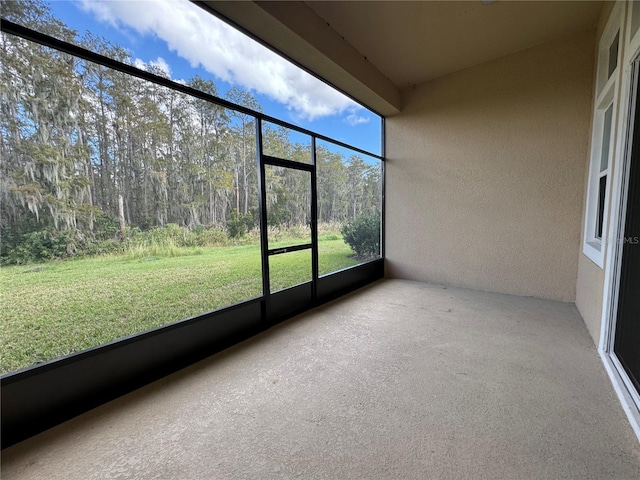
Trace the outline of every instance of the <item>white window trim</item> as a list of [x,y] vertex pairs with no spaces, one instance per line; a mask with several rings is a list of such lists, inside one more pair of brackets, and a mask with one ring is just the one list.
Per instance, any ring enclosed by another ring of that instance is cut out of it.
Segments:
[[[607,254],[607,261],[605,272],[604,294],[600,338],[598,349],[608,375],[635,434],[640,441],[640,397],[614,352],[615,331],[618,306],[618,298],[623,242],[612,242]],[[631,137],[634,127],[635,102],[639,101],[638,93],[633,97],[633,81],[634,59],[640,58],[640,50],[636,48],[631,60],[625,61],[621,103],[622,108],[620,124],[623,127],[616,139],[618,153],[612,182],[611,220],[607,237],[618,239],[624,236],[627,195],[631,150]]]
[[[612,12],[599,42],[595,97],[590,161],[584,224],[583,253],[599,267],[603,268],[606,248],[609,217],[609,203],[611,188],[611,174],[616,145],[618,108],[618,87],[621,68],[623,46],[625,42],[624,31],[622,23],[622,9],[624,3],[618,2]],[[607,169],[602,173],[600,169],[603,143],[605,110],[613,104],[609,144],[609,150],[607,154]],[[602,175],[607,175],[605,187],[604,209],[602,213],[602,238],[597,238],[595,234],[598,215],[599,197],[599,180]],[[609,78],[605,80],[608,67],[609,46],[617,34],[619,34],[616,68]]]
[[[615,100],[617,92],[617,82],[613,82],[604,89],[594,112],[591,159],[589,170],[589,177],[585,223],[583,252],[602,269],[604,262],[604,256],[607,240],[606,234],[608,226],[608,209],[611,186],[611,165],[613,158],[615,140],[617,109],[617,104]],[[612,114],[609,144],[609,150],[607,154],[607,167],[604,171],[600,171],[601,158],[603,145],[605,112],[612,105]],[[598,215],[600,177],[606,175],[603,219],[602,238],[597,238],[595,234]]]
[[[628,182],[631,149],[630,136],[634,129],[633,120],[634,102],[640,101],[640,92],[633,97],[633,78],[634,62],[640,58],[640,29],[636,32],[631,32],[631,15],[634,2],[624,2],[628,4],[621,81],[620,115],[619,124],[622,128],[615,134],[616,152],[614,159],[615,163],[611,180],[611,221],[606,231],[608,238],[620,238],[624,235],[626,203],[626,186]],[[622,242],[612,242],[606,256],[605,280],[604,284],[600,338],[598,349],[607,373],[635,434],[640,441],[640,398],[624,369],[620,364],[614,352],[614,334],[616,322],[622,248]],[[640,8],[640,3],[635,4]]]

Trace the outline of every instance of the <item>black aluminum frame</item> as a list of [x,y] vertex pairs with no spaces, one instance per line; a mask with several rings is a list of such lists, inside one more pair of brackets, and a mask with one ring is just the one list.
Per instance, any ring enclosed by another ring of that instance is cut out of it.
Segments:
[[296,125],[292,124],[271,116],[228,101],[185,85],[149,72],[91,51],[82,47],[69,43],[9,21],[0,17],[0,31],[61,51],[85,60],[90,61],[123,73],[199,98],[229,109],[258,118],[264,121],[311,136],[344,148],[384,161],[382,156],[339,141]]
[[[316,143],[318,139],[382,161],[382,219],[384,223],[384,157],[350,145],[200,91],[0,18],[1,31],[115,70],[254,117],[256,126],[259,210],[263,295],[225,308],[189,318],[21,370],[3,375],[0,380],[2,427],[2,449],[9,446],[231,346],[263,331],[276,323],[384,277],[384,242],[380,242],[382,258],[319,277],[318,271]],[[307,171],[311,174],[311,243],[274,249],[268,249],[265,177],[265,164]],[[306,164],[263,155],[262,125],[264,121],[311,136],[312,164]],[[274,293],[270,293],[269,256],[304,249],[312,249],[312,281]],[[384,156],[384,118],[382,117],[382,152]]]

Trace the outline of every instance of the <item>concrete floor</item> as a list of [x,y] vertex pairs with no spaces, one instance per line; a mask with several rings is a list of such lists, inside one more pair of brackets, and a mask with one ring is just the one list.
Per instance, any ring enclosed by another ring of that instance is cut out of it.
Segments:
[[623,413],[589,335],[574,305],[396,280],[385,280],[345,298],[291,320],[260,336],[4,451],[2,457],[2,479],[93,479],[447,479],[640,479],[640,447]]

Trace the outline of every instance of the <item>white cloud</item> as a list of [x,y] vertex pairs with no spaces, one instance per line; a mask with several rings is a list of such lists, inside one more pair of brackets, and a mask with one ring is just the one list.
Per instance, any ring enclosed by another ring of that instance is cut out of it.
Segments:
[[167,62],[161,57],[159,57],[155,60],[151,60],[149,63],[152,67],[156,67],[157,68],[166,74],[166,76],[170,78],[171,76],[171,69]]
[[139,69],[146,71],[148,70],[147,65],[142,59],[138,58],[136,58],[133,63],[134,66]]
[[166,77],[171,78],[171,69],[167,62],[161,57],[156,58],[158,59],[146,62],[139,58],[134,58],[133,64],[135,67],[145,71],[151,71],[150,67],[154,67],[157,68],[164,73]]
[[[120,27],[130,28],[141,34],[154,35],[165,41],[170,49],[190,62],[193,67],[201,66],[215,76],[223,80],[263,94],[286,106],[295,116],[309,120],[350,111],[348,123],[354,125],[368,121],[354,113],[362,108],[350,99],[285,60],[261,45],[186,0],[128,1],[101,1],[81,0],[82,8],[95,15],[98,20]],[[169,67],[163,59],[158,58],[158,67]]]
[[356,109],[352,109],[349,114],[345,119],[345,120],[349,125],[354,126],[367,123],[371,120],[371,117],[367,117],[359,115],[358,116]]

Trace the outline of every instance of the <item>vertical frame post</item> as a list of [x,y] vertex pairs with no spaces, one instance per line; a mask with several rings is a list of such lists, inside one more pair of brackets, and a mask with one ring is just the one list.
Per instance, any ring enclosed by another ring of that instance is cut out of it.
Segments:
[[311,136],[311,157],[313,168],[311,171],[311,206],[311,228],[312,250],[312,302],[316,304],[317,298],[317,286],[319,274],[318,243],[318,217],[317,186],[317,174],[316,151],[316,136]]
[[257,116],[255,121],[256,129],[256,157],[258,176],[258,204],[262,270],[263,299],[262,303],[262,319],[266,322],[268,310],[268,305],[270,298],[270,282],[269,269],[268,246],[268,229],[266,199],[266,173],[264,163],[262,160],[263,152],[262,123],[262,119]]
[[[381,160],[381,191],[381,221],[380,244],[380,254],[381,258],[385,259],[385,219],[386,215],[385,200],[385,192],[386,164],[385,160]],[[385,117],[381,117],[381,157],[386,160]]]

